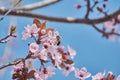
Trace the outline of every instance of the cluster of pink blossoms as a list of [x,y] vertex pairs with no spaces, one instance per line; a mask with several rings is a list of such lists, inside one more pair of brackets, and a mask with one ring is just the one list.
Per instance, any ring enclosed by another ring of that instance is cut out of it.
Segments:
[[[22,39],[25,40],[29,38],[33,38],[35,41],[28,44],[29,49],[29,53],[26,57],[25,59],[24,59],[19,63],[14,66],[12,73],[12,79],[15,80],[27,80],[31,79],[38,80],[46,80],[50,77],[51,77],[56,74],[55,73],[54,70],[58,68],[59,69],[63,69],[63,71],[62,73],[66,76],[67,76],[72,72],[76,73],[75,74],[75,77],[81,80],[84,80],[90,77],[91,76],[91,72],[90,74],[85,67],[84,67],[80,69],[74,67],[74,63],[72,59],[74,59],[75,54],[76,56],[76,51],[69,46],[67,48],[68,51],[66,51],[64,50],[64,46],[59,46],[60,42],[60,37],[59,33],[54,30],[55,29],[50,28],[46,28],[46,22],[41,23],[41,22],[38,21],[40,20],[34,19],[32,26],[30,26],[28,25],[22,33],[23,37]],[[94,76],[92,76],[92,80],[102,80],[104,79],[109,80],[113,80],[114,78],[114,76],[111,71],[109,74],[108,72],[108,77],[105,78],[104,75],[105,74],[99,73]],[[40,63],[38,65],[41,67],[36,69],[32,64],[32,62],[31,62],[28,64],[25,62],[30,59],[31,60],[36,60],[36,59],[40,61]],[[118,76],[117,80],[120,80],[120,76]],[[48,63],[53,63],[50,65],[46,64]],[[109,78],[111,79],[106,79]]]
[[[118,29],[118,25],[116,25],[120,23],[120,15],[119,15],[115,18],[110,20],[103,23],[103,26],[105,27],[103,27],[106,32],[109,32],[108,39],[112,40],[110,41],[115,41],[116,37],[115,33],[116,35],[116,33],[120,33]],[[120,39],[119,40],[120,42]]]

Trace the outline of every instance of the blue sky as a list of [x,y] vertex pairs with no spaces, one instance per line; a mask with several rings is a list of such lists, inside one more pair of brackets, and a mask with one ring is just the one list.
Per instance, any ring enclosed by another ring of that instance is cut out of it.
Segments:
[[[114,42],[108,40],[102,37],[100,33],[99,33],[90,26],[89,25],[81,24],[65,24],[65,23],[49,22],[48,20],[47,25],[48,27],[52,27],[59,31],[62,37],[62,41],[61,45],[67,46],[68,45],[72,46],[77,52],[77,54],[74,60],[75,62],[75,66],[79,68],[84,67],[86,67],[90,73],[91,71],[92,75],[94,75],[98,72],[104,72],[105,69],[106,72],[111,71],[116,75],[120,74],[120,57],[119,59],[120,53],[120,44],[117,40]],[[74,5],[78,3],[80,3],[83,5],[84,5],[82,0],[62,0],[61,2],[44,8],[38,9],[32,12],[48,15],[60,17],[71,17],[82,18],[85,13],[85,7],[84,7],[80,10],[78,10],[74,9]],[[17,38],[13,41],[15,42],[12,48],[11,47],[11,52],[14,56],[14,58],[19,57],[24,57],[27,53],[28,52],[27,50],[28,48],[26,47],[29,41],[33,41],[31,40],[24,41],[20,38],[22,38],[22,35],[21,34],[24,28],[27,24],[32,24],[33,19],[29,18],[21,17],[14,17],[17,21],[16,25],[17,27]],[[1,27],[0,28],[0,38],[4,37],[7,33],[11,18],[13,18],[9,16],[4,18],[4,20],[0,22]],[[74,77],[74,73],[72,73],[67,77],[63,76],[61,70],[56,70],[56,75],[49,79],[48,80],[71,80],[79,80],[75,78]],[[111,13],[116,10],[117,10],[119,5],[120,0],[110,0],[110,1],[108,4],[109,10],[110,8],[109,13]],[[0,44],[0,56],[2,56],[4,52],[4,47],[5,49],[6,44]],[[11,75],[9,71],[7,71],[5,76],[1,79],[6,80],[10,80]],[[97,13],[92,14],[94,15],[90,15],[91,18],[95,18],[103,16],[104,15]],[[36,2],[40,0],[27,0],[23,3],[26,4],[28,4],[32,2]],[[91,80],[91,77],[90,79],[87,80]],[[102,25],[101,23],[100,26]]]

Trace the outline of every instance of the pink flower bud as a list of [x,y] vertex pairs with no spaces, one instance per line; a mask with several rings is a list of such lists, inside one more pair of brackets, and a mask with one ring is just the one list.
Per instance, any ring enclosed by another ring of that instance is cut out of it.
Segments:
[[75,5],[75,9],[80,9],[81,7],[81,5],[77,4]]
[[39,46],[35,43],[31,43],[29,46],[29,50],[33,53],[35,53],[37,50],[38,52]]

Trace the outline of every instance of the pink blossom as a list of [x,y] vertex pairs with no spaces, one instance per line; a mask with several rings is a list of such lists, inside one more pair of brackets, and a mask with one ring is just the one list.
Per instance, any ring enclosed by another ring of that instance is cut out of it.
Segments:
[[118,75],[117,80],[120,80],[120,75]]
[[64,53],[63,56],[63,58],[67,60],[69,57],[69,53]]
[[117,18],[120,23],[120,15],[118,15]]
[[113,74],[110,70],[108,73],[109,75],[113,75]]
[[109,79],[114,80],[114,76],[115,77],[113,73],[110,71],[109,70],[107,78],[111,78]]
[[47,52],[52,53],[57,53],[58,51],[57,50],[58,46],[54,45],[50,45],[49,43],[44,43],[44,47],[46,47]]
[[57,47],[59,47],[55,45],[51,45],[48,43],[44,43],[43,46],[44,44],[44,48],[41,49],[40,52],[39,51],[37,56],[42,59],[45,60],[47,59],[47,55],[49,52],[53,61],[54,59],[54,65],[60,69],[59,65],[62,61],[62,55],[59,53]]
[[63,74],[66,76],[68,76],[70,72],[74,71],[75,67],[74,69],[73,63],[72,65],[67,65],[63,71]]
[[[49,52],[52,56],[52,59],[53,57],[55,60],[55,56],[57,56],[56,54],[58,53],[57,48],[59,46],[53,45],[48,44],[50,43],[44,43],[43,45],[44,47],[38,51],[38,55],[37,56],[42,59],[45,60],[47,60],[47,55]],[[59,58],[58,57],[58,59],[59,59]],[[53,56],[53,55],[54,55],[54,56]]]
[[37,57],[43,60],[47,60],[47,50],[44,48],[42,48],[38,51],[37,56]]
[[42,29],[41,32],[41,34],[45,34],[46,33],[46,29]]
[[61,55],[62,54],[63,59],[68,59],[69,57],[69,52],[64,52],[64,46],[60,46],[62,47],[58,47],[58,51]]
[[77,10],[81,8],[81,5],[80,4],[76,4],[75,6],[75,10],[76,8]]
[[62,68],[58,65],[61,64],[62,60],[62,55],[58,53],[53,53],[51,54],[52,56],[53,61],[54,59],[54,63],[57,68],[61,69]]
[[44,76],[42,71],[36,70],[34,74],[35,80],[46,80],[46,78]]
[[23,62],[20,62],[20,63],[14,66],[13,67],[12,75],[13,74],[17,72],[23,68]]
[[48,66],[48,67],[41,71],[37,70],[36,70],[34,74],[35,78],[35,80],[47,80],[47,78],[52,77],[53,74],[54,76],[55,72],[52,71],[55,69],[53,66]]
[[103,73],[100,72],[98,73],[94,76],[92,76],[92,80],[102,80],[104,78],[105,72]]
[[31,43],[29,46],[29,50],[33,53],[36,53],[34,52],[38,51],[39,47],[39,45],[35,43]]
[[76,54],[76,51],[69,46],[68,45],[68,49],[69,55],[71,56],[72,60]]
[[48,54],[49,52],[51,55],[51,57],[54,61],[55,66],[59,68],[60,69],[59,65],[62,61],[62,55],[58,52],[57,48],[59,47],[55,45],[51,45],[48,43],[44,43],[44,46]]
[[43,74],[46,74],[47,77],[53,77],[51,76],[55,74],[56,73],[52,71],[56,70],[54,69],[56,68],[52,66],[49,66],[46,68],[46,72]]
[[58,42],[56,37],[60,34],[59,33],[54,31],[49,31],[48,33],[42,36],[41,37],[41,43],[45,44],[43,43],[49,43],[51,45],[56,45],[57,43]]
[[115,20],[113,18],[112,20],[104,22],[103,24],[106,29],[111,29],[109,30],[113,29],[116,29],[117,25],[116,27]]
[[60,46],[62,47],[58,47],[58,51],[61,53],[64,53],[64,46]]
[[115,35],[113,34],[114,35],[109,35],[108,38],[110,41],[115,41]]
[[29,37],[36,36],[38,35],[39,28],[37,28],[36,24],[31,25],[33,26],[26,25],[28,26],[24,28],[26,29],[22,32],[23,37],[21,38],[24,40],[25,40]]
[[76,68],[75,71],[75,77],[81,79],[81,80],[85,80],[85,79],[90,77],[91,75],[88,71],[87,73],[87,69],[84,67],[80,69]]

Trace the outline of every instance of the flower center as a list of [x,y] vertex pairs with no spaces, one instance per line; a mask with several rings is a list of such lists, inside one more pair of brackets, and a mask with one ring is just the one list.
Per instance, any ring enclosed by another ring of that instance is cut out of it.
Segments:
[[67,67],[64,69],[68,70],[71,68]]
[[81,77],[83,77],[83,74],[78,75]]

